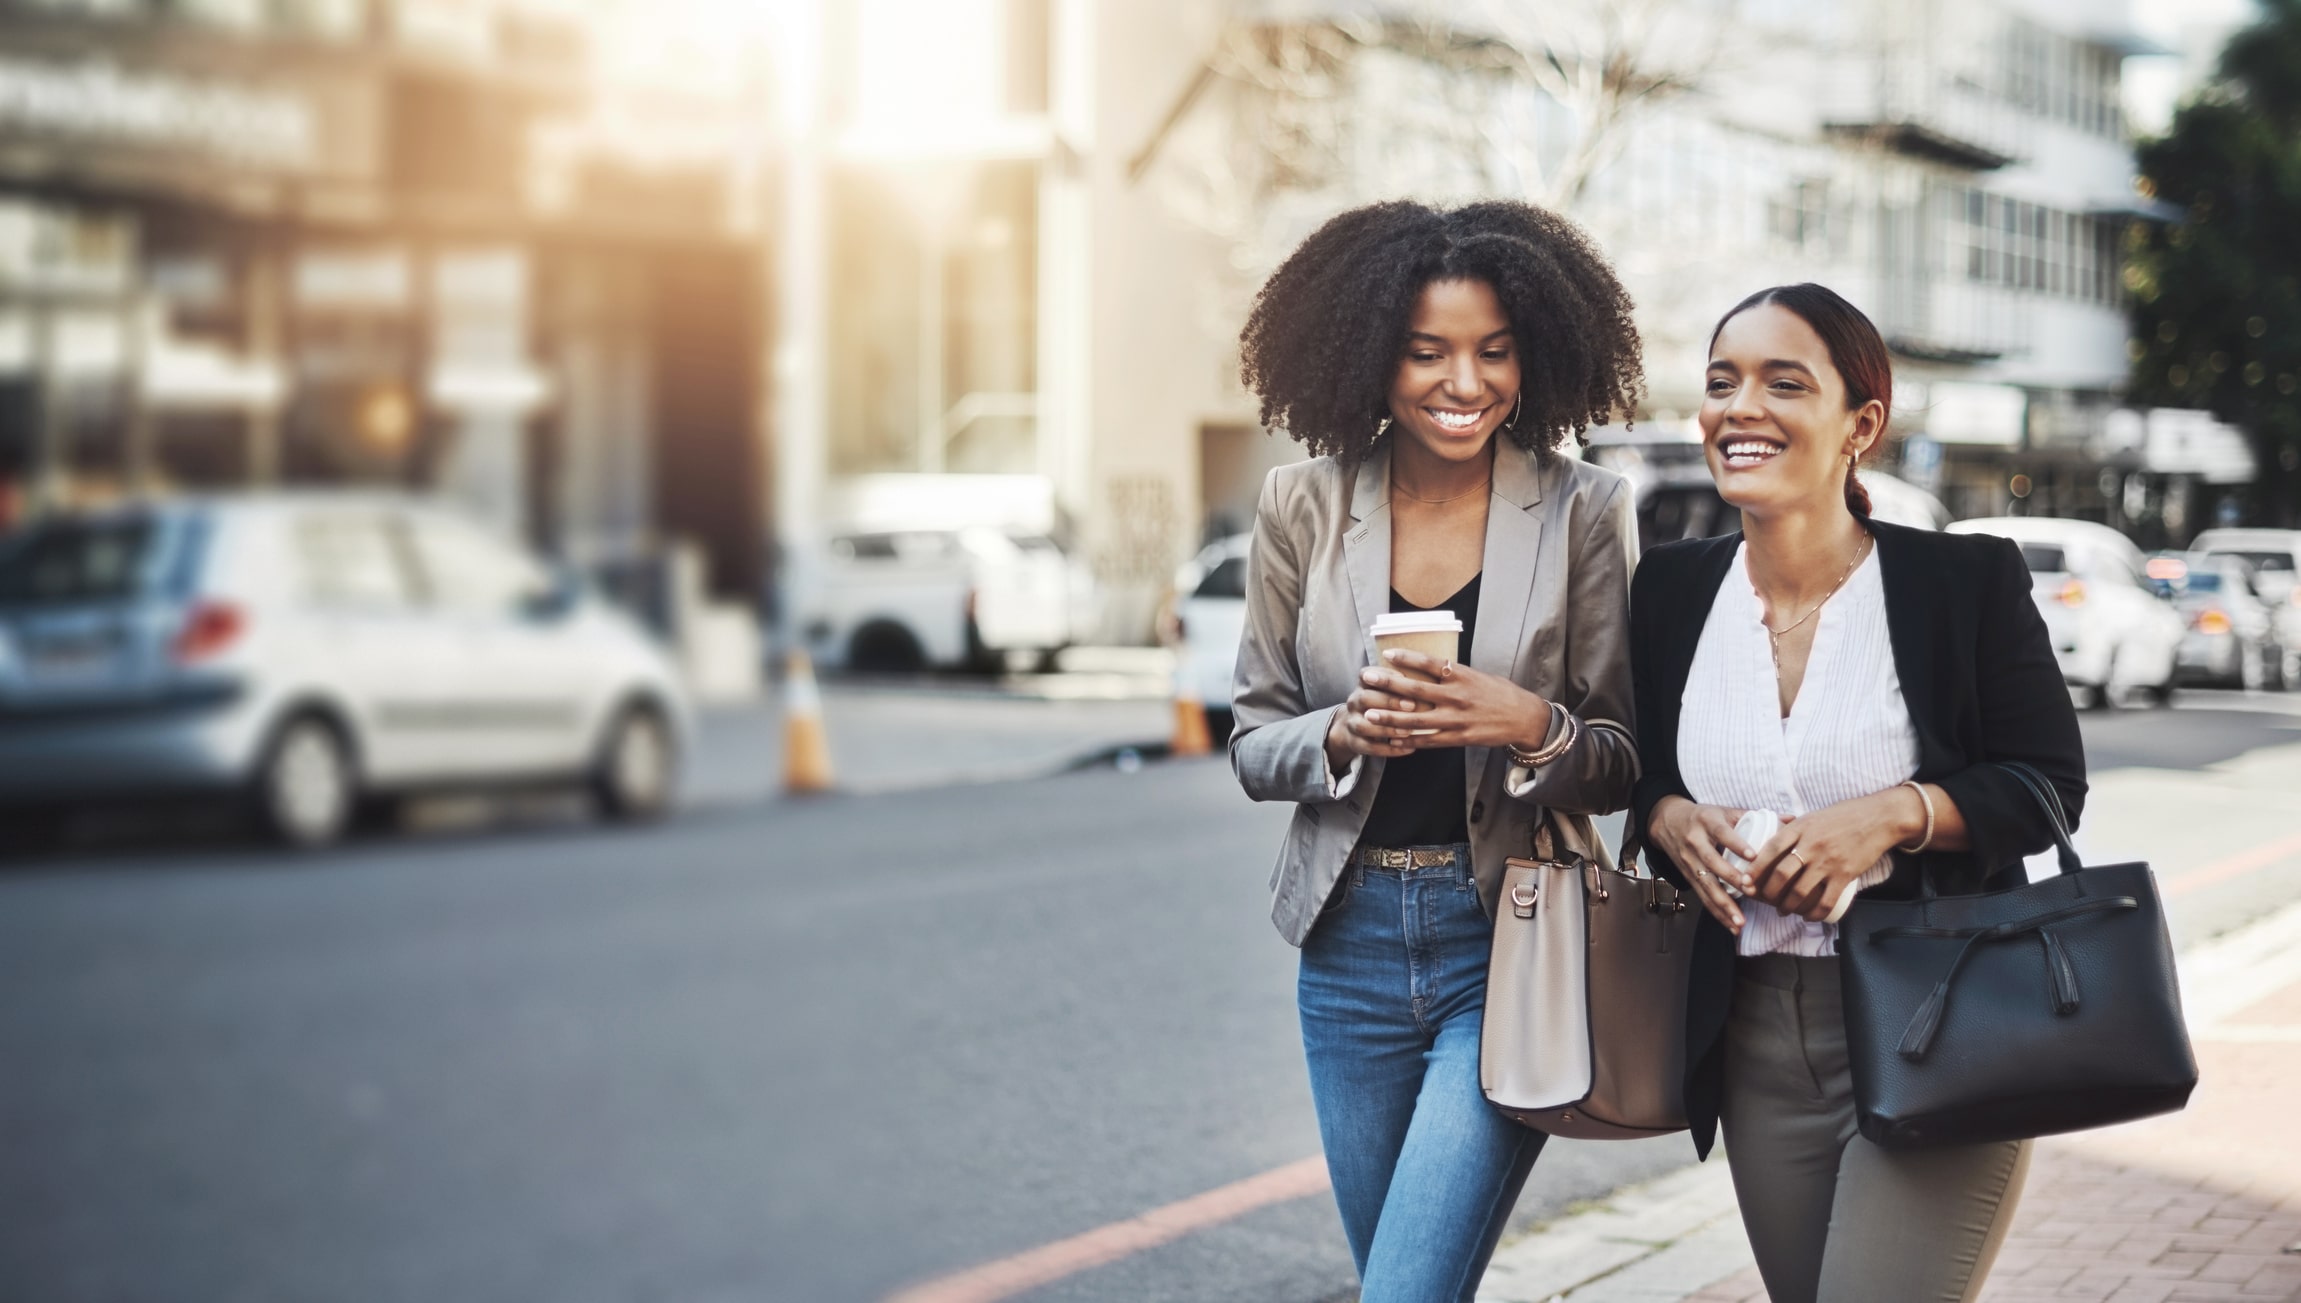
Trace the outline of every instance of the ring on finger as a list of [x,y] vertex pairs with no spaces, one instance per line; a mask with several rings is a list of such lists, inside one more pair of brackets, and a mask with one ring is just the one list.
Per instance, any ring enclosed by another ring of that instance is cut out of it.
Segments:
[[1801,870],[1808,868],[1808,864],[1804,857],[1793,847],[1786,852],[1799,863]]

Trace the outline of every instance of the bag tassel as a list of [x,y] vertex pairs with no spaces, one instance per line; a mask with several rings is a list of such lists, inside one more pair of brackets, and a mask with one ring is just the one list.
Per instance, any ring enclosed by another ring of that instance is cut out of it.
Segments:
[[2073,1014],[2080,1008],[2081,995],[2075,966],[2060,938],[2052,930],[2040,927],[2037,934],[2041,939],[2051,980],[2051,1001],[2054,1014],[2064,1017]]

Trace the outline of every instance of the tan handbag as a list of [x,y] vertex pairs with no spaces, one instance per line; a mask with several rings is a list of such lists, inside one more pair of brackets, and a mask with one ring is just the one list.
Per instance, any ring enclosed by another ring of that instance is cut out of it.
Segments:
[[1550,1134],[1577,1139],[1631,1139],[1667,1134],[1688,1127],[1683,1100],[1686,994],[1699,902],[1669,882],[1614,868],[1589,817],[1545,810],[1536,827],[1532,859],[1508,859],[1491,951],[1481,1048],[1481,1085],[1489,1101],[1512,1119]]

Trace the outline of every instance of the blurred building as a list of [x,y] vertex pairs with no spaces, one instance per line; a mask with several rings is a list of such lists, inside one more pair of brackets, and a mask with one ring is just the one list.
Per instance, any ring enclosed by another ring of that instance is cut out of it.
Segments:
[[1893,456],[1906,477],[1935,490],[1960,517],[2022,510],[2111,520],[2163,485],[2129,492],[2127,475],[2175,476],[2195,468],[2150,463],[2145,446],[2113,440],[2113,417],[2128,366],[2121,248],[2128,223],[2151,219],[2153,204],[2138,195],[2119,85],[2124,58],[2154,49],[2127,26],[2124,0],[1946,0],[1924,5],[1868,1],[1761,5],[1750,38],[1723,49],[1705,86],[1636,121],[1618,159],[1592,185],[1580,213],[1618,256],[1641,304],[1655,408],[1664,417],[1695,410],[1709,328],[1743,294],[1773,283],[1815,279],[1840,290],[1873,316],[1897,358]]
[[[2086,516],[2136,530],[2207,513],[2217,484],[2243,474],[2220,439],[2138,435],[2165,422],[2118,410],[2128,364],[2122,250],[2128,226],[2164,215],[2139,193],[2121,100],[2124,61],[2160,52],[2130,26],[2124,0],[1780,0],[1730,6],[1703,0],[1415,3],[1410,0],[802,0],[786,59],[821,51],[785,82],[794,94],[778,289],[779,514],[795,544],[819,535],[826,485],[875,472],[1039,474],[1049,481],[1112,600],[1104,636],[1143,637],[1164,576],[1207,537],[1246,527],[1262,473],[1294,448],[1255,427],[1252,399],[1237,389],[1235,335],[1254,283],[1325,215],[1399,193],[1447,203],[1499,192],[1563,206],[1596,234],[1632,286],[1649,348],[1647,430],[1682,429],[1697,407],[1709,327],[1738,298],[1767,284],[1818,279],[1860,303],[1888,336],[1901,378],[1889,463],[1967,516],[2019,511]],[[1496,74],[1512,58],[1604,59],[1611,47],[1560,44],[1570,9],[1618,42],[1632,73],[1660,72],[1689,86],[1627,106],[1601,138],[1537,79]]]
[[1257,439],[1232,374],[1235,324],[1215,307],[1227,249],[1169,214],[1156,193],[1129,174],[1129,163],[1199,63],[1213,6],[1147,0],[803,0],[791,24],[788,118],[778,381],[780,516],[801,559],[829,527],[827,486],[879,473],[1039,475],[1053,487],[1063,545],[1089,560],[1103,594],[1104,626],[1081,636],[1144,639],[1174,563],[1199,544],[1201,441]]
[[562,0],[0,0],[0,512],[134,492],[299,484],[396,484],[443,491],[497,522],[580,559],[608,557],[679,537],[703,544],[715,588],[749,596],[759,590],[770,507],[763,437],[766,292],[758,135],[763,78],[697,86],[673,75],[631,78],[619,37],[650,19],[643,6]]

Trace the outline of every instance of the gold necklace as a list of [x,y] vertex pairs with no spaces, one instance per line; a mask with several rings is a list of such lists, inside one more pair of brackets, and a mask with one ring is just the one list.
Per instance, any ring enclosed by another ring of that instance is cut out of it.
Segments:
[[1422,498],[1405,489],[1394,480],[1391,488],[1394,493],[1408,498],[1413,501],[1427,505],[1443,505],[1469,497],[1478,492],[1489,489],[1492,481],[1490,476],[1471,489],[1448,498],[1434,499]]
[[1812,606],[1805,614],[1778,630],[1762,618],[1761,622],[1768,632],[1774,662],[1778,675],[1781,668],[1781,639],[1814,617],[1823,606],[1841,589],[1866,555],[1869,541],[1866,537],[1858,542],[1854,556],[1840,578],[1823,597]]

